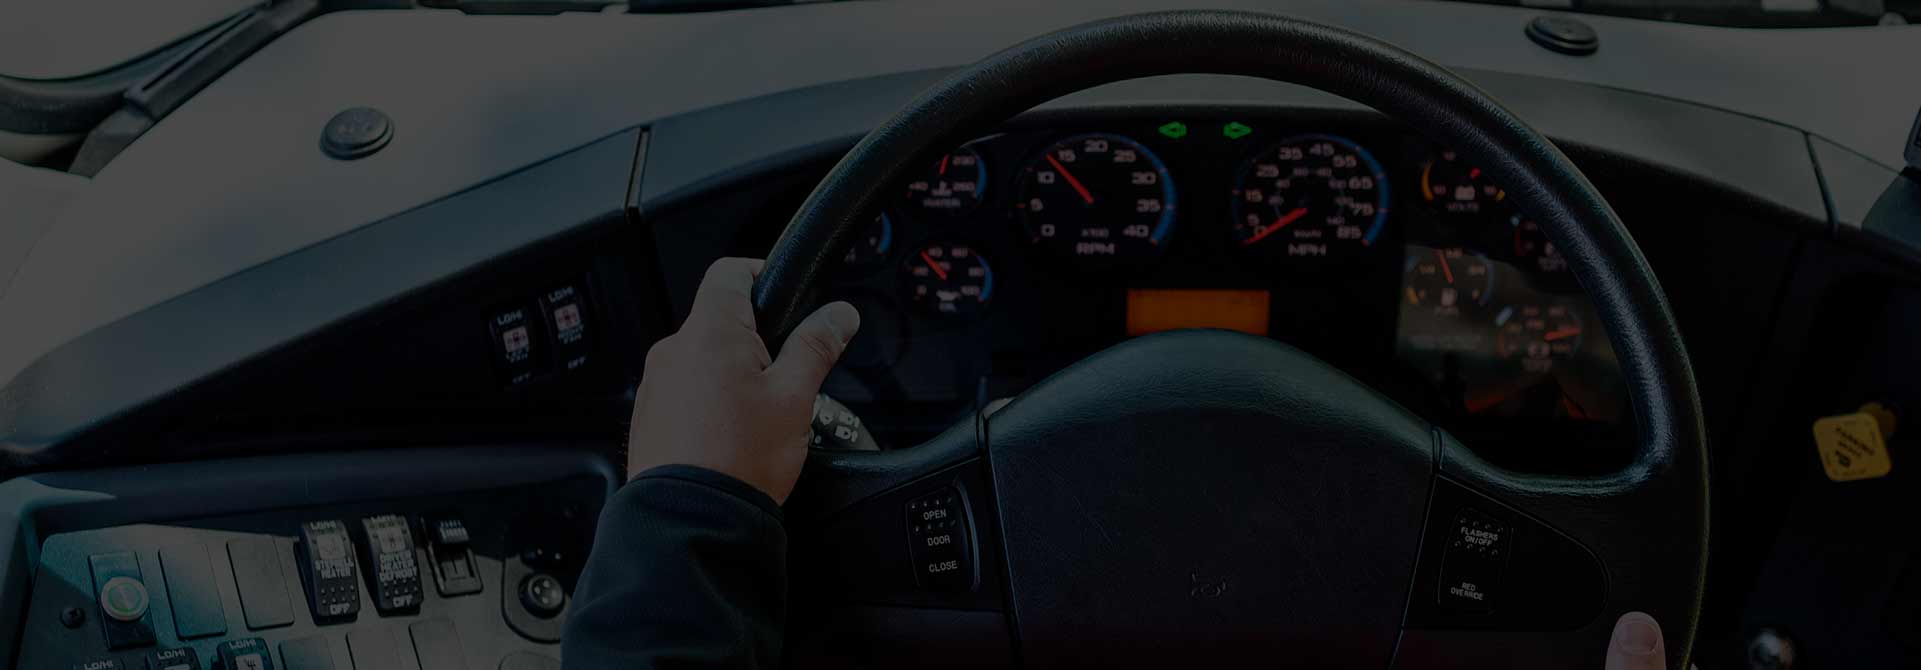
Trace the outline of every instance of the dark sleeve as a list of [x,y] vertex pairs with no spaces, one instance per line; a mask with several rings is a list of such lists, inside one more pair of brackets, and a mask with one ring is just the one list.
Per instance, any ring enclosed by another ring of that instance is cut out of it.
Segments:
[[689,466],[663,466],[648,470],[620,489],[601,513],[593,547],[574,595],[563,636],[562,660],[566,668],[636,670],[662,668],[778,668],[787,600],[786,538],[778,506],[767,495],[736,479],[705,469]]

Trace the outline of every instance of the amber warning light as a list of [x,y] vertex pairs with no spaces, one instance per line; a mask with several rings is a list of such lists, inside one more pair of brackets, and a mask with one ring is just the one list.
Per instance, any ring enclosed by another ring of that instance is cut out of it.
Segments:
[[1269,292],[1261,290],[1180,289],[1132,289],[1128,291],[1126,329],[1130,337],[1176,329],[1209,328],[1225,329],[1263,336],[1268,334],[1270,307]]

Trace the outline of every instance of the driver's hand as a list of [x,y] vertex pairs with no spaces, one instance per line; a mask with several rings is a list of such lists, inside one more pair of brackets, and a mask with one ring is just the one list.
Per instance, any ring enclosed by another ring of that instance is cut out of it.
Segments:
[[860,314],[848,303],[835,301],[807,317],[786,340],[779,359],[772,359],[756,331],[750,295],[763,261],[728,257],[712,264],[703,280],[691,311],[680,331],[656,343],[649,352],[630,427],[628,463],[630,477],[659,465],[682,464],[706,468],[739,479],[783,503],[796,483],[806,454],[814,400],[823,381],[859,328]]
[[1611,637],[1604,666],[1606,670],[1666,670],[1664,638],[1656,621],[1649,615],[1639,612],[1629,612],[1618,619]]

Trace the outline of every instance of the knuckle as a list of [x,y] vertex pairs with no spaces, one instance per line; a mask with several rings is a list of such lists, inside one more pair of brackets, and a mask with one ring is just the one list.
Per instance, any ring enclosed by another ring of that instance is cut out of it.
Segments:
[[647,368],[653,368],[674,358],[678,339],[674,336],[670,336],[657,341],[649,348],[644,359],[644,363]]
[[810,329],[802,333],[798,339],[799,343],[821,361],[823,365],[832,363],[838,358],[840,351],[840,344],[832,336],[820,329]]

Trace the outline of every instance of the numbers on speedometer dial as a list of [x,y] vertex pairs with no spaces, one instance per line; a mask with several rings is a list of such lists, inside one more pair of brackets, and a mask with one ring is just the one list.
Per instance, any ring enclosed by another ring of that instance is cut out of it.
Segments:
[[1297,266],[1348,260],[1361,256],[1381,233],[1388,211],[1388,186],[1384,170],[1371,154],[1350,140],[1328,135],[1304,135],[1285,139],[1243,164],[1232,192],[1231,241],[1263,260]]
[[1110,134],[1086,134],[1063,139],[1050,146],[1021,170],[1015,208],[1031,244],[1094,269],[1142,266],[1160,258],[1175,222],[1176,192],[1165,164],[1152,152],[1132,139]]

